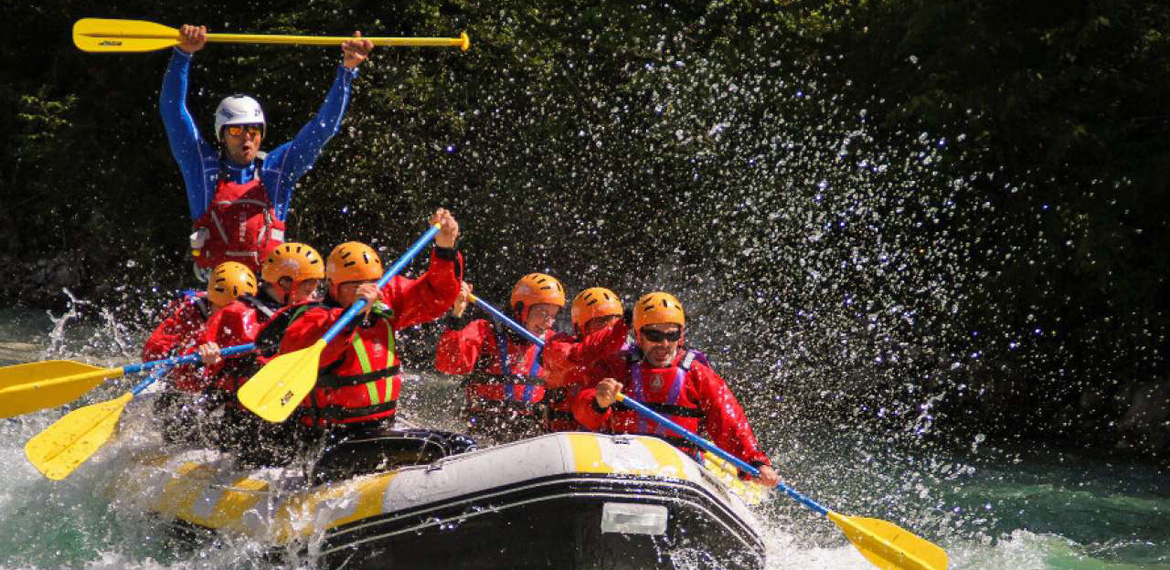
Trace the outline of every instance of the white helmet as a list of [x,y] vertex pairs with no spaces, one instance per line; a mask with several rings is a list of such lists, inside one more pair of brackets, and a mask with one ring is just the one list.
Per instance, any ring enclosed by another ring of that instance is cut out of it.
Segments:
[[243,124],[266,124],[263,112],[259,103],[254,99],[246,95],[236,94],[223,99],[217,107],[215,115],[215,129],[217,141],[222,141],[222,130],[224,126]]

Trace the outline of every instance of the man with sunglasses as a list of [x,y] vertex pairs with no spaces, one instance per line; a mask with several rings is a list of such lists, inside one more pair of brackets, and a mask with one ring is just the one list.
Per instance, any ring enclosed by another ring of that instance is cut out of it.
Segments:
[[192,55],[206,45],[206,26],[183,25],[180,30],[180,42],[174,51],[164,79],[160,99],[160,109],[172,152],[180,166],[187,191],[189,211],[194,224],[190,242],[197,276],[204,281],[208,270],[225,261],[238,261],[259,272],[261,263],[270,251],[284,241],[285,223],[295,183],[310,169],[327,141],[337,132],[349,100],[351,82],[374,45],[355,31],[355,39],[342,44],[343,60],[325,100],[314,118],[307,123],[292,140],[266,153],[259,151],[266,125],[264,113],[256,99],[243,95],[232,95],[222,100],[215,112],[215,135],[222,146],[218,151],[202,137],[186,105],[187,82]]
[[682,348],[685,329],[685,314],[681,303],[669,293],[656,292],[643,295],[634,306],[633,319],[636,347],[629,351],[602,359],[590,372],[597,382],[595,387],[581,390],[573,402],[572,409],[575,418],[586,428],[597,431],[655,435],[696,456],[700,450],[680,436],[627,408],[615,404],[617,395],[624,390],[630,396],[694,433],[703,430],[716,445],[758,468],[760,472],[758,483],[773,487],[780,481],[767,456],[760,449],[742,408],[721,377],[697,358],[694,352]]

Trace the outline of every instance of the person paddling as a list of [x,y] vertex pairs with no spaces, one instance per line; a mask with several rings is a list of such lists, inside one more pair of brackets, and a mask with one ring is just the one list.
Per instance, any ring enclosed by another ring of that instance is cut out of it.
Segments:
[[[164,311],[166,317],[155,328],[143,347],[142,355],[144,361],[158,360],[187,354],[197,346],[210,318],[241,295],[255,293],[257,285],[253,272],[244,265],[234,262],[226,262],[216,267],[205,291],[185,291],[182,298],[171,303]],[[175,386],[183,390],[197,389],[192,383],[192,378],[176,379]],[[178,367],[171,372],[179,372]]]
[[353,428],[374,429],[390,427],[394,422],[402,383],[400,354],[395,342],[395,331],[438,319],[452,306],[459,291],[462,272],[462,257],[455,248],[460,226],[446,209],[438,209],[432,219],[432,224],[440,224],[428,270],[416,279],[396,276],[380,291],[376,285],[384,270],[380,257],[374,249],[364,243],[348,242],[337,246],[329,255],[326,265],[327,296],[323,303],[302,306],[293,311],[279,346],[279,355],[294,352],[312,345],[359,299],[365,299],[367,310],[326,346],[319,359],[320,369],[315,387],[291,420],[309,428],[309,438]]
[[618,353],[622,350],[629,331],[629,325],[623,320],[624,309],[620,299],[614,291],[601,287],[593,287],[580,292],[573,300],[570,310],[575,336],[558,335],[547,342],[543,354],[543,361],[548,370],[546,401],[548,406],[545,424],[548,431],[574,431],[582,429],[571,413],[571,401],[588,381],[587,371],[590,366],[607,355]]
[[223,145],[218,151],[202,137],[187,107],[186,96],[191,57],[206,45],[206,26],[183,25],[180,29],[180,43],[175,49],[163,80],[160,108],[172,153],[180,167],[186,188],[193,231],[190,244],[197,276],[203,281],[207,270],[224,261],[238,261],[258,272],[268,252],[284,241],[285,222],[296,182],[310,169],[327,141],[337,132],[349,100],[351,83],[374,45],[355,31],[355,39],[341,44],[344,56],[331,88],[315,117],[304,126],[292,140],[264,153],[259,150],[266,131],[266,118],[258,102],[247,95],[233,95],[223,99],[215,111],[215,139]]
[[197,350],[204,361],[210,391],[215,392],[215,400],[227,403],[232,409],[238,409],[234,397],[235,392],[267,359],[263,356],[247,356],[225,360],[220,358],[219,351],[224,347],[255,343],[262,349],[267,348],[259,340],[262,333],[284,308],[316,300],[317,291],[325,274],[325,261],[316,250],[307,244],[290,242],[281,245],[269,253],[262,267],[260,290],[253,295],[244,295],[226,307],[210,320]]
[[[204,365],[202,373],[190,383],[202,396],[167,419],[165,433],[171,441],[198,442],[217,446],[224,449],[236,449],[242,435],[260,431],[275,434],[281,432],[280,428],[270,427],[242,410],[234,398],[235,390],[266,361],[262,355],[250,354],[228,359],[221,358],[220,348],[257,343],[262,330],[284,307],[313,300],[324,273],[324,261],[314,248],[305,244],[288,242],[271,251],[262,266],[260,282],[212,315],[199,338],[195,351],[199,354]],[[207,416],[217,412],[223,416],[213,420]]]
[[[206,292],[189,292],[181,299],[175,302],[166,310],[167,316],[155,329],[144,345],[142,355],[145,362],[185,355],[195,351],[210,322],[214,320],[239,297],[254,294],[258,290],[255,276],[249,268],[237,262],[225,262],[216,267],[211,276]],[[195,394],[199,394],[204,387],[203,376],[197,367],[190,365],[181,365],[167,372],[168,382],[155,402],[156,412],[161,416],[169,416],[182,411]],[[168,422],[168,426],[190,423],[188,419]],[[176,439],[175,433],[164,429],[164,434],[169,440]]]
[[583,426],[596,431],[655,435],[691,454],[699,451],[688,441],[621,405],[615,406],[617,394],[622,391],[692,432],[703,430],[716,445],[760,470],[759,483],[773,487],[780,481],[768,458],[760,449],[742,408],[722,378],[683,346],[686,321],[683,306],[674,296],[662,291],[643,295],[634,306],[633,323],[637,350],[606,357],[590,370],[597,383],[595,387],[582,389],[572,403],[573,414]]
[[[447,329],[440,338],[436,349],[435,364],[436,370],[443,373],[468,376],[464,381],[465,401],[463,414],[467,420],[469,432],[475,435],[486,435],[500,442],[515,440],[543,433],[544,403],[546,370],[541,364],[541,349],[520,335],[509,330],[505,324],[484,319],[468,320],[464,315],[472,294],[472,286],[464,282],[447,321]],[[565,304],[565,292],[557,278],[541,273],[531,273],[521,278],[513,287],[509,304],[517,321],[533,334],[547,342],[557,334],[552,327],[558,313]]]

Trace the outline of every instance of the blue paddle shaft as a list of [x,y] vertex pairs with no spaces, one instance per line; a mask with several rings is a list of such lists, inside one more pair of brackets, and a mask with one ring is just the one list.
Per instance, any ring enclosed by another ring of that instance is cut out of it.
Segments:
[[[434,237],[440,230],[440,225],[434,225],[414,243],[408,251],[404,253],[378,281],[376,285],[379,290],[385,287],[393,277],[400,273],[403,269]],[[351,322],[354,317],[366,307],[366,299],[358,299],[333,325],[321,339],[328,344],[343,329]]]
[[[168,368],[178,365],[198,362],[202,359],[198,353],[193,353],[186,356],[160,360],[124,366],[122,369],[124,374],[131,374],[161,366]],[[228,357],[252,351],[255,347],[253,343],[246,344],[225,348],[220,351],[220,357]]]
[[[630,397],[622,394],[621,401],[636,412],[681,435],[689,441],[731,463],[741,470],[755,477],[760,475],[759,469],[730,454],[706,439],[702,438]],[[780,483],[778,488],[807,507],[823,515],[829,513],[826,508],[784,484]]]
[[539,346],[543,347],[545,342],[527,329],[491,305],[485,302],[480,298],[473,296],[472,299],[477,306],[486,311],[512,328],[517,332],[524,336],[531,342]]
[[758,477],[760,473],[757,468],[734,456],[705,439],[700,437],[634,399],[623,394],[620,399],[625,405],[638,413],[679,434],[692,443],[718,456],[731,463],[741,470],[753,476]]
[[131,391],[134,396],[136,396],[148,387],[154,383],[172,368],[169,366],[159,366],[149,374],[147,378],[134,387]]

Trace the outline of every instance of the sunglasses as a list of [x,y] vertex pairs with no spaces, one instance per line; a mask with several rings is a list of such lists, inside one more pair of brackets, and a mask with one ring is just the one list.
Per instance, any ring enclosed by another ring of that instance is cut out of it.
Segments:
[[225,128],[227,133],[232,136],[240,136],[246,132],[249,136],[259,135],[262,134],[263,130],[262,126],[258,125],[230,125]]
[[642,335],[648,342],[660,342],[664,341],[675,342],[681,339],[682,333],[682,329],[675,329],[669,332],[660,331],[654,329],[644,328],[640,330]]

